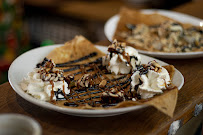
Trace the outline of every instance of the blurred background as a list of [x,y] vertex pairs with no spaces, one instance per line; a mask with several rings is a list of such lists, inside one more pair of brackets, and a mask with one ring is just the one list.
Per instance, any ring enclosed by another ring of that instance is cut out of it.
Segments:
[[[185,6],[182,9],[181,7],[184,3],[189,9],[191,4],[195,4],[195,0],[128,0],[0,0],[0,84],[8,81],[7,76],[7,72],[10,65],[15,58],[24,52],[36,47],[49,45],[63,43],[71,39],[76,35],[80,34],[86,37],[91,41],[95,43],[99,41],[103,41],[107,40],[105,37],[103,29],[105,22],[112,16],[118,13],[120,7],[124,6],[133,7],[138,9],[151,8],[168,9],[172,9],[176,11],[184,11]],[[199,12],[200,15],[202,13],[196,9],[192,9],[188,14],[192,12]],[[200,17],[197,13],[195,17]],[[201,4],[196,6],[203,6]]]

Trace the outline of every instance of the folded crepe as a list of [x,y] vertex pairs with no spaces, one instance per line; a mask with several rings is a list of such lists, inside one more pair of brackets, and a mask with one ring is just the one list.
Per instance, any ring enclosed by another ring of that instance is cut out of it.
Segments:
[[[63,46],[55,48],[53,51],[51,51],[47,58],[51,59],[57,64],[61,63],[65,63],[69,61],[73,61],[79,59],[92,53],[96,53],[98,54],[93,57],[92,57],[85,59],[85,60],[74,63],[75,64],[81,64],[92,62],[99,58],[103,56],[105,56],[105,54],[95,47],[92,43],[82,36],[76,36],[74,39],[66,43]],[[72,106],[64,106],[64,103],[68,101],[58,101],[57,100],[56,105],[63,107],[71,108],[76,109],[110,109],[126,107],[138,105],[146,105],[155,107],[155,108],[169,116],[172,117],[176,105],[178,93],[178,91],[177,87],[174,87],[169,90],[164,91],[164,93],[160,95],[156,95],[155,97],[145,100],[139,101],[125,101],[121,102],[115,106],[106,108],[100,107],[93,107],[87,104],[84,106],[70,107]],[[175,70],[173,66],[171,65],[166,65],[168,66],[164,66],[168,71],[170,75],[171,79],[172,78]],[[65,75],[81,71],[83,69],[79,69],[76,71],[71,71],[67,73],[65,71]],[[95,93],[97,94],[92,94],[95,96],[101,96],[101,93]],[[63,67],[57,67],[63,69],[65,68]]]
[[88,58],[85,62],[84,60],[83,63],[86,62],[93,61],[98,58],[106,55],[95,47],[94,44],[93,44],[84,37],[82,36],[76,36],[73,40],[66,42],[65,45],[56,48],[48,54],[47,58],[51,59],[56,63],[63,63],[69,61],[75,60],[90,54],[90,53],[97,52],[97,56]]
[[[167,21],[174,21],[178,22],[178,21],[175,20],[170,18],[157,13],[147,14],[141,13],[141,12],[137,10],[124,7],[122,8],[121,9],[119,15],[120,17],[119,22],[118,22],[114,37],[112,38],[119,40],[121,37],[117,34],[120,32],[125,31],[129,31],[129,30],[126,26],[126,24],[142,24],[151,25],[155,25],[166,22]],[[181,24],[186,28],[192,26],[191,24],[186,24],[188,23],[183,24],[179,22],[180,23]],[[121,40],[123,40],[122,38]]]
[[[173,19],[162,15],[157,13],[147,14],[145,14],[137,10],[129,8],[123,7],[122,9],[121,7],[119,14],[120,18],[117,25],[113,38],[113,39],[117,39],[118,41],[127,42],[125,38],[122,36],[121,35],[122,32],[127,32],[131,31],[126,27],[126,24],[130,24],[134,25],[139,24],[144,24],[150,26],[154,26],[159,25],[162,23],[169,21],[177,22],[182,25],[184,29],[186,29],[193,26],[194,27],[193,25],[186,23],[181,23]],[[127,43],[137,49],[139,49],[149,51],[159,51],[149,48],[147,49],[141,46],[135,44]],[[195,51],[203,51],[203,48],[202,48],[194,50]],[[196,25],[195,27],[197,27]]]

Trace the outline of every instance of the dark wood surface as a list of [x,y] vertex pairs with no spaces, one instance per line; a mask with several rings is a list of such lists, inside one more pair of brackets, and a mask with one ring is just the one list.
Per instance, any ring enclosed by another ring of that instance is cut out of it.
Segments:
[[[128,4],[122,0],[109,0],[89,1],[78,1],[50,0],[42,0],[44,1],[36,0],[24,0],[26,5],[29,5],[37,7],[52,8],[53,12],[61,15],[68,16],[72,16],[72,17],[81,19],[96,21],[102,21],[104,22],[112,16],[118,13],[120,7],[124,6],[128,6],[133,7],[139,9],[147,8],[151,8],[150,5],[136,5],[132,6],[132,4]],[[185,13],[203,19],[202,9],[203,1],[201,0],[194,0],[192,1],[187,3],[180,6],[174,8],[173,10],[179,12]]]
[[[82,19],[97,21],[102,21],[104,22],[114,15],[119,13],[120,7],[124,6],[133,7],[137,9],[150,8],[146,5],[144,6],[138,5],[140,6],[133,6],[129,4],[127,4],[123,1],[118,0],[110,1],[106,0],[108,1],[99,1],[95,2],[89,1],[84,1],[80,2],[76,1],[68,2],[69,1],[64,1],[58,4],[59,5],[56,9],[55,12],[67,16],[71,16]],[[176,7],[173,9],[172,10],[179,12],[184,13],[203,19],[203,8],[202,10],[203,1],[201,0],[194,0],[192,1],[187,3],[180,6]]]
[[[177,104],[173,118],[168,117],[155,109],[151,107],[136,111],[116,116],[100,118],[89,118],[72,116],[45,109],[37,106],[25,100],[18,95],[14,91],[11,87],[8,82],[0,85],[0,114],[5,113],[18,113],[26,115],[31,117],[37,120],[41,125],[43,130],[43,134],[48,135],[52,135],[56,134],[59,135],[76,134],[78,135],[83,134],[87,135],[102,134],[122,134],[120,135],[127,134],[167,134],[169,128],[171,123],[175,120],[182,120],[182,125],[184,124],[193,117],[195,105],[198,104],[203,103],[203,58],[198,58],[194,59],[175,60],[165,59],[161,59],[164,61],[175,66],[183,75],[185,79],[185,83],[183,87],[179,92]],[[176,7],[176,11],[184,12],[198,17],[203,18],[202,13],[196,12],[199,8],[199,4],[195,4],[192,2],[191,4],[177,8]],[[109,41],[102,41],[97,44],[107,45]],[[192,10],[191,9],[191,5],[193,5]]]

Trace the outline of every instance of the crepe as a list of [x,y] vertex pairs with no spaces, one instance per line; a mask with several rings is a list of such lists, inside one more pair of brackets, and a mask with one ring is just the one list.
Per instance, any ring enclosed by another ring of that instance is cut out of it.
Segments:
[[86,61],[92,61],[102,56],[105,56],[105,54],[99,50],[89,41],[84,37],[82,36],[76,36],[73,40],[66,42],[65,45],[56,48],[48,54],[47,58],[51,59],[56,63],[62,63],[73,60],[78,59],[89,54],[93,52],[97,52],[98,54],[97,56],[93,58],[90,58]]
[[[57,64],[75,60],[88,55],[91,53],[96,52],[97,54],[95,57],[89,58],[81,62],[82,61],[74,63],[75,64],[82,63],[86,63],[94,61],[99,58],[105,55],[104,53],[99,50],[89,41],[82,36],[76,36],[74,39],[68,42],[63,46],[56,48],[52,51],[51,50],[50,54],[46,57],[53,60]],[[84,106],[70,107],[72,106],[64,106],[64,103],[68,101],[57,101],[54,105],[75,109],[110,109],[126,107],[138,105],[147,105],[155,107],[155,108],[169,116],[172,117],[176,105],[177,99],[178,91],[177,87],[172,87],[171,89],[167,90],[165,90],[163,94],[159,95],[157,95],[154,97],[146,100],[134,101],[124,101],[120,103],[115,106],[106,108],[100,107],[93,107],[87,104]],[[171,78],[173,78],[174,72],[175,71],[174,66],[170,65],[166,65],[168,66],[164,66],[168,71],[170,75]],[[101,93],[95,93],[97,94],[92,94],[91,97],[96,96],[101,96]],[[74,70],[74,73],[77,72],[81,71],[83,69]],[[60,67],[58,68],[64,69],[64,67]],[[99,71],[94,72],[93,70],[94,73],[99,72]],[[73,73],[72,71],[68,73]],[[83,93],[81,94],[85,94],[87,93]],[[129,88],[130,87],[126,88],[129,89]],[[79,78],[82,76],[78,77]]]
[[[186,23],[184,23],[184,24],[177,21],[168,17],[161,15],[157,13],[147,14],[141,13],[141,12],[137,10],[124,7],[121,9],[119,14],[120,18],[117,25],[113,38],[113,39],[117,39],[118,41],[127,42],[125,38],[121,36],[122,31],[123,32],[127,32],[131,31],[126,27],[126,24],[131,24],[135,25],[140,24],[144,24],[148,26],[153,26],[160,25],[160,24],[165,22],[170,21],[176,22],[182,25],[184,29],[186,29],[190,27],[194,27],[193,25]],[[157,50],[153,48],[149,47],[145,47],[137,44],[133,44],[129,42],[128,43],[129,45],[134,47],[137,49],[141,49],[141,50],[158,52],[162,52],[164,51]],[[196,49],[191,51],[203,51],[203,47],[199,47],[201,48],[194,48]],[[200,27],[195,26],[196,28],[200,28],[201,29]],[[146,40],[145,38],[142,40]],[[172,52],[174,52],[173,50]]]

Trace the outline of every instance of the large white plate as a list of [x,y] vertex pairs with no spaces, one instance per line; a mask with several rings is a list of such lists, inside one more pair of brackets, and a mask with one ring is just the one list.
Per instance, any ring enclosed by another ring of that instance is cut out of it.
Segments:
[[[60,45],[52,45],[54,46],[49,46],[37,48],[29,51],[19,56],[19,57],[14,60],[9,69],[8,74],[9,81],[12,87],[16,92],[17,93],[26,100],[32,103],[42,107],[57,111],[62,113],[79,116],[90,117],[100,117],[116,115],[143,108],[147,106],[148,105],[142,105],[130,107],[114,109],[104,110],[87,110],[71,109],[59,107],[50,103],[38,100],[29,95],[23,91],[19,85],[23,78],[24,77],[26,77],[27,73],[32,71],[35,68],[36,64],[42,61],[44,57],[46,57],[49,53],[51,51],[56,47],[62,46]],[[184,79],[181,73],[180,73],[176,68],[174,77],[173,82],[180,90],[183,85],[184,83]],[[149,61],[154,60],[154,58],[148,56],[142,55],[141,54],[142,59],[142,63],[146,63]],[[96,47],[100,49],[100,50],[106,53],[107,51],[107,47],[99,46]],[[168,64],[159,60],[155,59],[158,62],[162,65],[166,65]]]
[[[146,14],[150,14],[155,13],[155,12],[160,14],[166,16],[183,23],[189,23],[198,26],[203,25],[203,20],[200,19],[195,17],[180,13],[171,11],[163,10],[148,9],[146,10],[142,10],[140,11]],[[176,59],[180,59],[193,58],[202,57],[203,55],[203,51],[199,52],[195,52],[181,53],[171,53],[159,52],[155,52],[145,51],[137,49],[140,53],[160,58]],[[114,15],[116,16],[111,17],[106,23],[104,27],[104,32],[108,40],[111,41],[113,40],[113,36],[115,32],[117,25],[120,16],[118,15]]]

